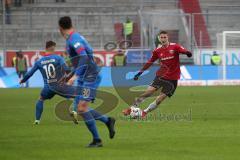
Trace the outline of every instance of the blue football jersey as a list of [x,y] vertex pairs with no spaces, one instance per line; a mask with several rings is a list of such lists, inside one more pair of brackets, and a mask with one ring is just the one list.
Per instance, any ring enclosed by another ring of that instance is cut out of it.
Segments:
[[87,41],[83,36],[76,32],[74,32],[70,34],[66,41],[66,50],[71,59],[72,64],[75,70],[75,74],[79,77],[78,78],[84,81],[94,81],[96,78],[99,72],[99,68],[98,67],[94,61],[93,56],[93,50],[89,43]]
[[44,85],[48,85],[55,84],[64,76],[65,72],[69,70],[65,63],[63,58],[60,56],[56,54],[50,54],[44,56],[37,61],[35,63],[31,70],[25,75],[22,81],[23,82],[27,81],[37,70],[40,70],[41,73],[44,81]]

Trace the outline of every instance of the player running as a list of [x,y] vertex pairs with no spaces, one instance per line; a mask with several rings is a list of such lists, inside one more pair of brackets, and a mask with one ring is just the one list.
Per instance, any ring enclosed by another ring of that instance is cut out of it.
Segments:
[[63,58],[55,53],[55,51],[56,43],[52,41],[48,41],[47,43],[46,41],[46,51],[43,57],[36,61],[34,65],[30,71],[26,73],[26,74],[21,81],[20,79],[20,84],[24,83],[39,69],[41,73],[44,81],[44,86],[41,92],[40,97],[36,104],[36,110],[35,119],[36,117],[34,124],[39,124],[43,110],[43,104],[45,100],[53,98],[55,94],[57,94],[66,98],[73,98],[74,89],[71,87],[65,88],[67,87],[61,86],[60,86],[58,82],[65,74],[65,73],[70,71],[66,65]]
[[95,120],[99,120],[104,123],[105,123],[109,130],[110,138],[113,138],[115,134],[114,126],[115,124],[115,119],[101,114],[93,109],[89,109],[89,102],[93,102],[95,98],[96,94],[96,90],[100,84],[101,78],[99,74],[99,69],[94,61],[93,56],[93,51],[91,47],[85,38],[74,30],[72,23],[71,18],[67,16],[59,18],[59,30],[62,35],[66,40],[66,50],[68,54],[71,59],[72,64],[74,68],[74,76],[67,82],[72,85],[74,81],[77,80],[77,86],[83,87],[80,95],[75,98],[75,104],[77,104],[77,108],[76,110],[83,118],[88,129],[91,133],[93,137],[93,141],[87,147],[102,147],[102,142],[98,133]]
[[160,103],[167,97],[171,97],[174,93],[177,87],[178,80],[180,77],[180,71],[179,54],[185,54],[189,57],[191,57],[192,53],[184,48],[178,44],[174,43],[170,43],[168,39],[168,33],[165,31],[161,31],[159,35],[159,38],[161,45],[152,52],[152,56],[148,61],[142,68],[134,77],[134,80],[138,80],[138,79],[142,73],[150,67],[153,63],[154,62],[159,59],[160,61],[160,67],[158,71],[156,72],[156,76],[145,92],[137,98],[136,99],[132,106],[122,111],[124,115],[129,115],[134,107],[138,107],[146,98],[151,96],[155,92],[159,89],[162,88],[162,89],[159,95],[152,103],[139,114],[142,118],[144,117],[150,112],[157,108]]

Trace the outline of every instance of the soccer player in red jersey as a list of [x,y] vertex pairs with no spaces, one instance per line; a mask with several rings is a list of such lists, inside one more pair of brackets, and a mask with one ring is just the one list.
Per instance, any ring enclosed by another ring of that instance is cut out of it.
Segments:
[[161,45],[152,52],[152,56],[151,57],[148,61],[142,68],[134,77],[134,80],[138,80],[138,79],[142,73],[150,67],[156,60],[160,60],[160,67],[156,73],[156,76],[145,92],[137,98],[136,99],[132,106],[122,111],[124,115],[129,115],[131,111],[131,107],[138,107],[140,103],[142,103],[146,98],[151,96],[154,92],[161,88],[163,88],[162,89],[159,95],[147,108],[143,110],[141,116],[145,118],[146,114],[157,108],[160,103],[167,97],[171,97],[174,93],[177,87],[178,79],[180,79],[180,69],[179,54],[185,54],[189,57],[191,57],[192,53],[180,45],[175,43],[170,43],[168,39],[168,33],[165,31],[161,31],[159,35],[159,39],[161,43]]

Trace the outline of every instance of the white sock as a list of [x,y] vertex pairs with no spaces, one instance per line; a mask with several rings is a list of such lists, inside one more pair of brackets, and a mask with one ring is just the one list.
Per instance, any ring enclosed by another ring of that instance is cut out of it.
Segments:
[[156,101],[154,101],[150,104],[149,105],[146,109],[143,109],[145,110],[143,111],[147,113],[152,111],[158,107],[158,104],[157,106]]

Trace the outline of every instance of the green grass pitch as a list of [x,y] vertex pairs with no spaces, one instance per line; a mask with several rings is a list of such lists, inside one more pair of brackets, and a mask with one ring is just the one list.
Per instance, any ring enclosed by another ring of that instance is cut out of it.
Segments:
[[[0,160],[69,160],[73,159],[90,160],[193,160],[238,160],[240,156],[240,90],[239,86],[230,86],[228,87],[178,87],[177,91],[171,99],[167,99],[154,113],[152,117],[145,121],[128,120],[123,118],[120,113],[123,108],[127,107],[127,104],[120,100],[117,107],[108,114],[117,118],[116,128],[117,132],[115,139],[110,140],[105,126],[99,122],[97,122],[100,134],[103,141],[104,147],[90,149],[84,147],[91,141],[91,137],[83,122],[76,126],[70,122],[61,121],[55,117],[54,106],[63,98],[56,96],[51,101],[46,101],[41,123],[37,126],[32,125],[34,120],[35,102],[39,95],[40,89],[0,89]],[[189,115],[183,119],[172,119],[170,115]],[[116,94],[112,88],[102,88],[100,89]],[[146,106],[153,99],[145,101],[142,107]],[[159,115],[165,115],[166,117],[159,117]]]

